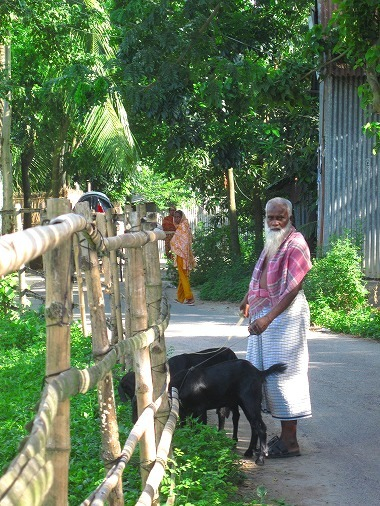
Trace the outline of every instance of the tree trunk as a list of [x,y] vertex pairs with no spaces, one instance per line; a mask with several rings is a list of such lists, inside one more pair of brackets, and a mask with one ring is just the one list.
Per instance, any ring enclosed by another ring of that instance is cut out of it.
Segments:
[[237,213],[236,208],[235,193],[233,173],[233,169],[231,167],[227,172],[227,183],[228,203],[228,207],[230,227],[230,232],[231,252],[233,257],[239,257],[241,254],[239,239],[238,228]]
[[[1,163],[0,161],[3,183],[3,210],[9,211],[13,211],[13,179],[11,159],[10,141],[11,125],[11,119],[10,92],[7,99],[3,100],[0,108],[2,112],[1,135],[0,149],[1,157]],[[10,77],[11,69],[11,52],[9,46],[0,45],[0,70],[4,70],[7,77]],[[3,214],[2,219],[2,234],[8,234],[15,231],[15,220],[13,214]]]
[[[23,201],[23,205],[25,209],[31,209],[31,191],[30,184],[29,169],[35,153],[34,144],[32,139],[29,139],[21,154],[21,169],[22,181]],[[32,224],[32,213],[24,213],[24,229],[31,228]]]
[[264,211],[261,198],[259,191],[254,191],[253,195],[252,204],[252,215],[254,224],[255,242],[255,257],[258,258],[263,248],[264,243],[263,238],[263,217]]
[[367,66],[366,71],[367,81],[371,89],[373,96],[372,104],[373,108],[376,113],[380,114],[380,82],[378,74],[374,68]]
[[63,190],[65,186],[66,174],[64,166],[64,159],[66,139],[69,126],[69,119],[67,115],[64,115],[63,118],[59,136],[55,145],[55,148],[53,152],[52,169],[52,194],[54,198],[58,198],[63,195]]

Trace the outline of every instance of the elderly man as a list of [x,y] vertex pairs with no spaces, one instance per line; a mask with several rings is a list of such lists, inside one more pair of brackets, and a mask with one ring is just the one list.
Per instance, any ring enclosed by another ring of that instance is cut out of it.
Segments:
[[311,416],[311,410],[308,377],[308,358],[307,333],[310,322],[309,308],[302,289],[303,279],[312,266],[308,246],[302,234],[296,231],[291,222],[292,204],[288,200],[278,197],[268,201],[266,206],[265,227],[265,246],[254,269],[249,289],[240,306],[247,317],[249,312],[249,334],[247,352],[247,359],[260,370],[266,369],[275,363],[280,362],[287,364],[286,373],[268,378],[264,386],[265,409],[275,418],[281,420],[281,437],[275,436],[268,444],[268,458],[281,458],[301,455],[297,437],[297,420]]

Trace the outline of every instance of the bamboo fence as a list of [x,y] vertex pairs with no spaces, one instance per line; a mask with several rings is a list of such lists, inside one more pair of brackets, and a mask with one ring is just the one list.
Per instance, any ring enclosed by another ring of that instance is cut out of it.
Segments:
[[[94,217],[86,203],[77,204],[72,212],[68,199],[48,199],[47,204],[47,219],[45,224],[0,237],[0,276],[23,271],[25,264],[42,255],[46,282],[46,369],[45,384],[31,430],[21,449],[0,480],[0,505],[64,505],[68,504],[68,489],[70,442],[70,398],[97,387],[101,424],[102,454],[105,470],[105,479],[88,498],[83,499],[82,505],[123,505],[122,473],[138,442],[140,446],[142,492],[137,505],[159,504],[159,488],[165,469],[178,414],[178,394],[174,389],[170,403],[167,392],[167,369],[164,333],[170,317],[167,301],[162,294],[158,246],[158,241],[165,239],[165,233],[157,227],[156,213],[147,213],[143,205],[138,206],[137,211],[126,210],[125,220],[133,224],[126,233],[115,236],[115,217],[112,210]],[[136,390],[139,418],[122,449],[120,445],[113,384],[112,369],[118,363],[132,363],[136,376]],[[70,328],[73,318],[72,310],[73,276],[75,271],[77,281],[81,319],[85,324],[87,303],[90,315],[94,365],[82,370],[70,366]],[[105,313],[103,289],[111,294],[111,321],[108,329]],[[123,309],[120,286],[125,283],[125,306]],[[126,258],[124,273],[120,266],[120,258]]]

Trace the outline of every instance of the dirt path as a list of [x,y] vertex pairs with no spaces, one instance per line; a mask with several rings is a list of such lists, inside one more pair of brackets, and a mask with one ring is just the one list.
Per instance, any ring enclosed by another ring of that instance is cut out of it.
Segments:
[[[267,491],[266,504],[275,504],[282,498],[284,504],[294,506],[351,506],[355,505],[378,506],[380,494],[380,454],[378,450],[380,443],[379,429],[380,411],[380,342],[320,331],[309,333],[310,366],[309,371],[313,417],[299,422],[298,435],[302,456],[288,459],[266,460],[264,467],[256,466],[253,460],[242,457],[250,439],[250,429],[243,412],[240,419],[238,450],[247,479],[239,491],[240,497],[246,501],[257,498],[256,487],[263,486]],[[167,350],[170,355],[194,351],[217,346],[227,346],[233,349],[239,358],[245,358],[247,343],[247,320],[240,321],[237,304],[230,303],[201,301],[196,293],[196,306],[186,306],[174,303],[176,289],[164,282],[166,293],[171,304],[171,316],[169,325],[165,332]],[[268,439],[279,432],[279,422],[264,414],[264,420],[267,425]],[[227,432],[231,435],[233,423],[228,419],[226,426]]]
[[[285,459],[266,460],[264,467],[256,466],[252,459],[245,459],[243,455],[249,444],[250,428],[242,412],[239,427],[239,441],[237,447],[247,479],[238,492],[243,500],[258,499],[256,492],[257,486],[264,486],[267,491],[265,504],[277,504],[276,500],[292,506],[348,506],[360,504],[374,506],[379,505],[380,489],[380,455],[377,449],[380,442],[378,427],[380,416],[380,342],[355,338],[323,331],[311,331],[309,337],[310,366],[309,371],[313,417],[299,422],[298,435],[302,456]],[[240,326],[235,326],[239,321],[237,304],[201,301],[197,298],[195,307],[187,307],[174,303],[175,290],[169,287],[166,291],[172,304],[170,324],[165,333],[167,345],[173,354],[199,350],[215,346],[230,346],[240,358],[245,358],[247,339],[247,320]],[[280,424],[267,415],[263,415],[269,438],[279,433]],[[232,434],[232,420],[227,420],[226,427],[228,434]]]

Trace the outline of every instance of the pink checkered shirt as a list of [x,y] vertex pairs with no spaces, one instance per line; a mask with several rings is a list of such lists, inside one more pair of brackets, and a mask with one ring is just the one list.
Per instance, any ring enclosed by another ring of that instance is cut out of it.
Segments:
[[290,233],[281,245],[276,253],[268,263],[267,278],[267,282],[268,290],[260,289],[259,282],[265,257],[264,250],[261,254],[254,269],[249,287],[248,300],[251,317],[262,309],[267,306],[273,307],[298,285],[301,283],[305,276],[312,266],[309,248],[302,234],[298,232],[292,227]]

